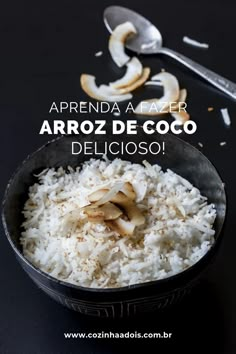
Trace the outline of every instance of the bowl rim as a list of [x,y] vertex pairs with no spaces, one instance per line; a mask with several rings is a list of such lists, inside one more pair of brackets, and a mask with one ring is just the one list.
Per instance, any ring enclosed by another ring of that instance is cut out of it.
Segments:
[[[154,285],[161,285],[171,281],[173,282],[178,280],[179,278],[183,278],[198,268],[202,264],[204,264],[213,253],[223,236],[223,231],[227,215],[228,207],[227,194],[220,174],[214,164],[197,148],[188,142],[170,133],[166,133],[165,135],[170,136],[175,139],[195,150],[206,159],[208,163],[212,166],[222,183],[222,187],[225,201],[225,210],[223,222],[218,232],[217,238],[213,244],[203,257],[202,257],[195,263],[193,265],[182,271],[173,275],[160,279],[114,288],[101,288],[85,287],[67,282],[54,277],[35,266],[27,259],[14,243],[11,237],[6,220],[5,213],[5,206],[10,188],[13,181],[18,172],[23,168],[26,163],[38,153],[49,145],[53,144],[58,141],[68,138],[75,135],[62,135],[48,141],[31,153],[24,159],[20,163],[11,176],[6,186],[2,203],[2,211],[1,213],[3,228],[8,241],[16,254],[28,267],[39,275],[46,278],[50,281],[70,289],[78,290],[83,292],[96,293],[102,293],[107,294],[127,292],[136,289],[151,287]],[[136,125],[137,129],[143,129],[141,125]],[[152,136],[159,135],[156,131]],[[80,134],[80,137],[86,135]],[[89,134],[85,136],[92,135]]]

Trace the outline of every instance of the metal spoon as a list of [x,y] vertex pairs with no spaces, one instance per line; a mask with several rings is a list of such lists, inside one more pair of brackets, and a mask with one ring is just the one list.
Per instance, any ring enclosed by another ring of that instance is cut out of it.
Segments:
[[124,7],[116,6],[110,6],[105,9],[104,14],[104,22],[109,31],[112,32],[116,26],[127,21],[131,21],[137,30],[138,34],[126,42],[126,47],[131,50],[140,54],[165,54],[177,60],[209,82],[236,100],[236,84],[197,63],[190,59],[168,48],[162,47],[162,37],[159,31],[152,23],[142,16],[135,12]]

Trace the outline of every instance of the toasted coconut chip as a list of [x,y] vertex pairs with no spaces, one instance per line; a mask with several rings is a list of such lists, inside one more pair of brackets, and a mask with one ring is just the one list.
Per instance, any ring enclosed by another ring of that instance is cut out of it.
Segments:
[[[129,199],[134,200],[136,196],[134,189],[130,182],[119,182],[115,184],[113,188],[109,190],[109,189],[105,188],[98,190],[90,194],[88,198],[90,203],[92,203],[96,202],[96,205],[101,205],[112,200],[114,200],[113,198],[114,196],[117,200],[126,201],[128,197]],[[120,194],[119,195],[119,191],[124,192]]]
[[104,215],[103,211],[98,209],[99,208],[92,208],[86,207],[85,209],[84,207],[84,212],[86,215],[89,221],[93,222],[97,222],[97,223],[105,221],[104,220]]
[[84,212],[87,216],[89,221],[95,222],[94,221],[98,222],[102,222],[108,220],[114,220],[121,216],[123,213],[119,208],[112,203],[109,202],[101,206],[89,206],[85,208],[84,207]]
[[167,106],[168,106],[168,102],[178,102],[179,98],[180,91],[179,88],[179,84],[177,78],[173,75],[167,72],[162,72],[158,74],[153,76],[151,79],[152,80],[157,80],[163,82],[164,94],[160,99],[160,101],[165,102],[167,102]]
[[122,95],[127,94],[132,91],[133,91],[145,83],[145,82],[148,78],[150,74],[150,68],[144,68],[142,72],[142,74],[138,80],[137,80],[131,85],[118,89],[116,89],[110,86],[105,85],[101,85],[100,87],[104,93],[105,93],[108,95]]
[[109,91],[104,90],[102,86],[98,87],[95,82],[95,77],[91,75],[86,74],[82,74],[80,80],[82,89],[85,91],[87,95],[97,100],[111,102],[119,102],[132,99],[132,94],[115,94],[117,92],[114,92],[114,94],[107,92]]
[[179,93],[179,102],[185,102],[187,98],[187,91],[184,87],[184,89],[181,89]]
[[182,125],[183,124],[190,119],[190,115],[186,112],[185,111],[181,111],[179,112],[171,112],[171,114],[173,117],[174,118],[178,121],[180,122],[178,123]]
[[122,192],[120,191],[114,195],[111,199],[112,202],[116,204],[121,205],[123,208],[123,204],[124,204],[130,201],[130,199]]
[[145,69],[144,67],[142,74],[138,80],[136,81],[131,85],[119,90],[118,92],[121,94],[125,94],[133,91],[144,84],[149,77],[151,71],[150,68],[146,67]]
[[89,202],[91,202],[91,203],[99,201],[100,199],[104,197],[104,195],[108,193],[110,191],[107,189],[102,189],[98,190],[90,194],[88,197]]
[[135,200],[136,196],[136,194],[131,183],[130,182],[126,182],[122,188],[121,191],[122,192],[130,199],[133,200]]
[[[138,207],[135,205],[134,200],[136,196],[132,186],[128,181],[122,185],[118,182],[111,190],[105,189],[98,190],[89,195],[89,201],[94,204],[87,206],[84,210],[87,215],[89,220],[95,222],[110,220],[115,220],[119,218],[123,213],[119,207],[121,207],[125,214],[134,226],[144,225],[145,219]],[[116,229],[118,224],[115,224]],[[120,191],[121,188],[124,191]]]
[[144,224],[145,220],[145,219],[138,207],[136,206],[134,202],[130,199],[122,192],[119,192],[110,200],[114,203],[120,206],[124,209],[125,213],[128,217],[130,221],[131,222],[136,226],[138,226]]
[[127,63],[130,59],[130,58],[125,52],[124,44],[129,35],[135,34],[137,33],[135,28],[131,22],[126,22],[124,23],[119,25],[115,28],[110,37],[109,42],[109,50],[113,60],[120,67],[121,67]]
[[123,213],[117,206],[112,203],[108,202],[98,208],[104,213],[104,220],[114,220],[121,216]]
[[115,197],[118,192],[120,191],[124,184],[123,182],[118,182],[120,183],[116,183],[110,190],[108,189],[104,189],[98,190],[89,195],[89,198],[88,198],[90,202],[96,202],[96,205],[101,205],[106,203],[110,201],[112,201],[113,197]]
[[125,219],[119,218],[118,219],[111,221],[107,221],[106,224],[110,229],[115,231],[122,236],[132,236],[134,232],[135,226],[132,222],[124,220]]
[[135,226],[139,226],[144,224],[145,223],[145,219],[138,207],[135,205],[133,201],[130,201],[126,203],[122,205],[121,205],[125,211],[129,219]]
[[142,101],[139,103],[135,110],[135,114],[154,116],[166,113],[168,113],[169,109],[169,104],[172,102],[178,102],[180,93],[178,80],[171,74],[167,72],[162,72],[152,77],[152,80],[157,80],[162,82],[164,91],[164,95],[159,99],[153,99]]
[[108,85],[103,84],[99,86],[99,89],[102,90],[103,93],[110,96],[112,95],[112,96],[116,95],[120,95],[120,93],[119,89],[116,89]]
[[142,74],[143,68],[143,67],[140,61],[135,57],[133,57],[127,64],[127,69],[125,75],[120,79],[116,81],[109,84],[110,86],[111,87],[117,89],[123,88],[131,85],[139,79]]
[[185,103],[187,98],[187,91],[186,89],[182,89],[180,90],[179,101],[175,104],[177,105],[171,105],[170,110],[171,111],[179,110]]

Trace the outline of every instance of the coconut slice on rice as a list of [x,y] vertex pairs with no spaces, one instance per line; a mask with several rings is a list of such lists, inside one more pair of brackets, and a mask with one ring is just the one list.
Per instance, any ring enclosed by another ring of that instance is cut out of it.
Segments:
[[127,100],[131,100],[133,96],[130,93],[124,94],[115,91],[114,89],[110,88],[110,92],[108,86],[102,85],[98,87],[96,84],[96,80],[95,76],[90,75],[86,74],[82,74],[80,80],[82,89],[85,91],[88,96],[97,100],[111,102],[121,102]]
[[99,189],[91,193],[88,197],[88,201],[91,203],[96,203],[96,205],[101,205],[107,202],[111,201],[112,198],[120,191],[124,193],[129,199],[134,200],[135,200],[136,196],[136,194],[131,183],[129,182],[118,182],[110,189],[105,188]]
[[134,26],[131,22],[126,22],[124,23],[119,25],[115,28],[110,37],[109,42],[109,50],[112,57],[112,58],[116,64],[120,67],[124,66],[130,59],[130,58],[125,52],[125,47],[124,45],[126,40],[130,35],[134,34],[138,33],[137,32]]
[[100,222],[108,220],[114,220],[121,216],[123,213],[119,208],[112,203],[108,202],[101,206],[96,206],[90,205],[84,208],[84,212],[87,216],[89,221],[96,222]]
[[121,192],[123,192],[129,199],[134,200],[135,200],[136,196],[136,194],[131,183],[129,182],[125,182],[122,188],[121,187]]
[[110,229],[118,233],[119,235],[124,236],[132,236],[134,232],[135,226],[132,222],[124,220],[125,219],[119,218],[118,219],[110,221],[107,221],[106,224]]
[[[123,191],[119,191],[115,186],[110,190],[104,189],[98,190],[89,195],[89,201],[96,204],[93,205],[96,207],[100,205],[106,205],[103,203],[113,203],[117,206],[122,208],[129,219],[131,223],[137,226],[144,224],[145,219],[140,210],[136,205],[134,201],[135,197],[135,193],[131,184],[126,182],[122,187]],[[96,218],[98,209],[94,209],[95,216]],[[91,207],[88,208],[91,210]],[[99,213],[98,217],[100,217]],[[117,218],[120,216],[119,214]]]

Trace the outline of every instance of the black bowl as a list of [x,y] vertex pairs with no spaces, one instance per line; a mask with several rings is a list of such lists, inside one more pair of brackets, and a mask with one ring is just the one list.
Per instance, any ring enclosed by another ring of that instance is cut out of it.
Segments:
[[[190,268],[174,276],[160,280],[114,289],[100,289],[86,288],[69,284],[58,280],[38,269],[24,258],[19,240],[23,218],[22,213],[23,205],[27,198],[28,189],[36,180],[33,175],[48,167],[71,166],[77,166],[94,155],[86,156],[82,154],[76,155],[71,155],[71,147],[72,141],[96,141],[97,137],[92,134],[88,136],[64,136],[51,141],[26,158],[10,181],[7,187],[3,204],[3,223],[6,235],[22,267],[36,284],[46,293],[60,303],[80,313],[104,317],[124,317],[135,314],[164,308],[179,301],[193,286],[197,282],[213,259],[219,248],[226,211],[226,197],[223,184],[215,168],[205,156],[191,145],[172,135],[145,135],[139,127],[139,134],[131,139],[139,143],[140,137],[149,143],[155,140],[161,143],[165,141],[165,154],[143,156],[138,154],[132,155],[125,154],[115,156],[140,164],[145,157],[152,164],[157,163],[161,165],[163,169],[169,168],[194,184],[209,201],[215,204],[217,211],[217,215],[214,227],[216,231],[214,244],[205,256]],[[99,136],[99,143],[116,140],[110,133],[109,136]],[[122,141],[127,142],[131,140],[130,136],[122,135]],[[114,159],[114,156],[108,154],[109,159]]]

